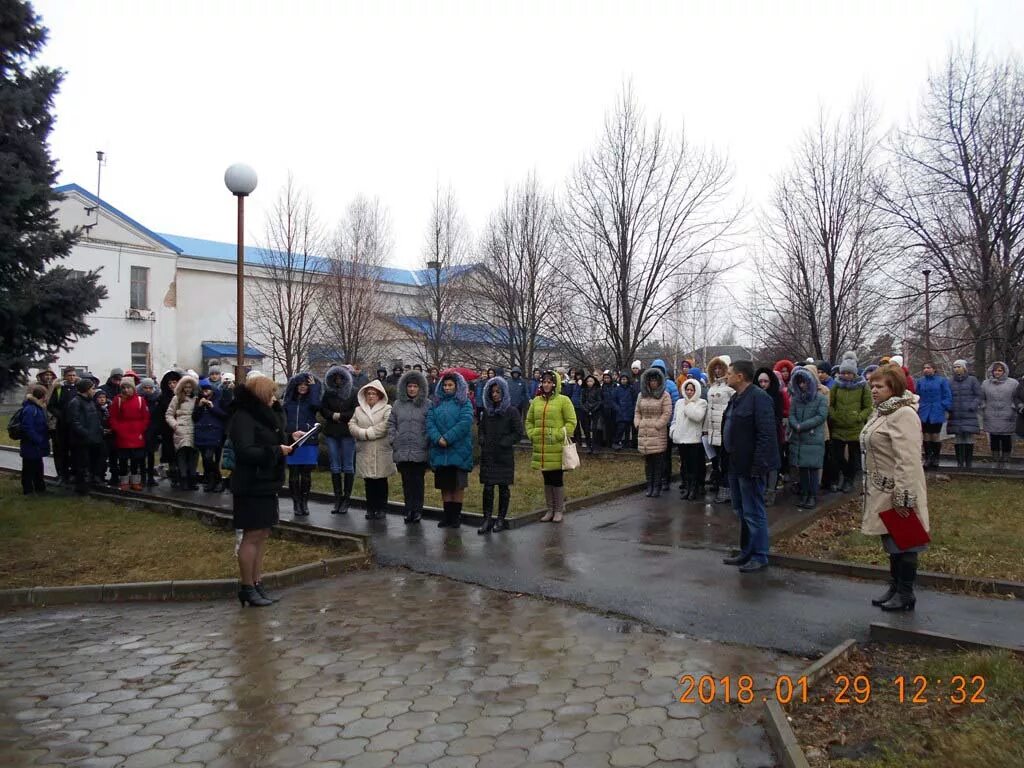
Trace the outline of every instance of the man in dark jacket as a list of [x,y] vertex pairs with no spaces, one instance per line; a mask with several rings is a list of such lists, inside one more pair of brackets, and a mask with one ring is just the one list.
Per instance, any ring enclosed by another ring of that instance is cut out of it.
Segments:
[[522,377],[522,369],[518,366],[512,366],[510,373],[510,377],[507,382],[509,387],[510,399],[511,406],[517,410],[524,424],[526,414],[529,408],[530,398],[529,390],[527,384]]
[[765,490],[767,473],[780,467],[780,462],[774,406],[771,397],[759,387],[753,385],[754,369],[752,361],[741,360],[729,365],[726,383],[737,392],[730,400],[723,417],[723,446],[729,455],[728,478],[733,508],[740,520],[741,528],[741,553],[735,557],[726,558],[723,562],[730,565],[739,565],[743,574],[767,569],[769,545],[768,525],[765,504]]
[[55,386],[47,402],[47,411],[56,418],[56,431],[54,437],[53,453],[55,466],[57,471],[59,484],[70,484],[73,467],[68,420],[66,410],[68,405],[77,395],[76,384],[78,380],[77,370],[71,366],[66,366],[62,372],[63,378],[61,382]]
[[81,378],[76,385],[77,395],[68,405],[66,411],[67,415],[75,479],[75,492],[82,495],[87,493],[90,476],[94,485],[101,487],[105,469],[105,454],[102,449],[104,438],[100,412],[93,401],[94,389],[93,381]]

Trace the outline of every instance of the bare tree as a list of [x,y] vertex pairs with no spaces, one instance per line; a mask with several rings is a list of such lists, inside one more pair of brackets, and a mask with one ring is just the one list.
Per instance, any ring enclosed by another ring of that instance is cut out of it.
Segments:
[[942,70],[929,77],[920,116],[896,137],[893,148],[896,183],[881,195],[881,204],[896,217],[911,240],[914,271],[931,267],[934,293],[950,299],[951,316],[940,319],[949,328],[963,327],[966,338],[945,341],[951,350],[965,342],[972,346],[976,369],[983,370],[994,356],[1017,364],[1024,363],[1024,112],[1024,68],[1017,56],[1001,60],[982,60],[975,48],[952,50]]
[[[618,367],[628,364],[674,305],[690,296],[697,275],[722,272],[728,266],[711,255],[726,249],[739,212],[726,206],[732,175],[727,161],[712,151],[691,146],[683,133],[671,137],[658,120],[650,126],[628,84],[607,117],[598,144],[575,169],[567,184],[559,231],[565,257],[559,268],[574,289],[574,312],[578,305],[599,324]],[[571,335],[560,339],[569,348],[581,346],[581,340]]]
[[757,347],[813,353],[817,357],[836,361],[843,351],[863,345],[884,298],[880,269],[896,252],[895,237],[877,203],[881,188],[875,114],[866,97],[860,97],[848,115],[833,121],[822,111],[815,126],[799,143],[792,166],[778,178],[769,207],[762,216],[763,252],[757,262],[757,288],[749,305],[751,320],[749,329]]
[[392,256],[394,244],[391,220],[388,209],[377,198],[369,199],[360,194],[350,203],[333,239],[328,275],[323,284],[324,340],[339,350],[347,362],[361,362],[376,358],[379,352],[376,341],[379,337],[379,318],[385,307],[381,285],[382,269]]
[[561,297],[557,289],[560,278],[553,264],[557,240],[554,228],[555,209],[553,197],[542,190],[535,175],[531,174],[513,190],[507,190],[502,205],[492,214],[480,247],[482,266],[474,281],[477,289],[468,311],[469,319],[487,328],[491,336],[499,341],[506,366],[519,366],[527,372],[533,368],[538,346],[538,339],[544,331],[550,332],[550,318],[558,310]]
[[288,378],[306,369],[310,346],[318,340],[321,329],[321,290],[324,244],[323,230],[307,194],[297,187],[290,174],[266,220],[264,237],[260,245],[261,267],[255,278],[247,281],[247,321],[257,339],[269,349],[271,358]]
[[429,276],[414,305],[423,320],[424,333],[418,345],[422,360],[439,367],[451,363],[454,346],[453,328],[458,316],[459,291],[455,281],[467,259],[469,248],[469,234],[458,205],[454,192],[450,187],[444,190],[439,187],[436,192],[425,241],[424,254]]

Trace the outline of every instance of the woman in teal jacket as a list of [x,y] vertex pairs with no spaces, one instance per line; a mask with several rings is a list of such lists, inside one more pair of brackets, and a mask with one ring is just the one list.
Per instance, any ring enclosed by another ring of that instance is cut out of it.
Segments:
[[437,527],[459,528],[464,494],[468,481],[468,475],[473,467],[473,440],[472,436],[473,408],[469,401],[467,381],[457,372],[448,371],[443,373],[436,387],[437,404],[427,411],[426,426],[430,446],[429,453],[430,464],[435,476],[435,488],[442,491],[444,514]]
[[790,465],[798,467],[802,498],[796,505],[807,510],[816,507],[820,476],[825,456],[825,424],[828,418],[829,402],[826,396],[819,393],[817,379],[805,368],[797,368],[793,373],[790,380],[791,406],[788,421],[790,432]]

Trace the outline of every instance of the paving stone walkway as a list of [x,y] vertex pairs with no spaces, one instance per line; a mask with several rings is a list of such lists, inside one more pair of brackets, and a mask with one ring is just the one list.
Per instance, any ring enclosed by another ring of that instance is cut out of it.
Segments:
[[751,768],[776,764],[758,720],[761,696],[752,707],[677,703],[679,675],[752,675],[760,687],[774,686],[776,674],[792,674],[806,662],[776,653],[667,635],[553,602],[491,590],[426,575],[381,568],[286,590],[280,603],[268,609],[242,609],[234,603],[107,605],[10,613],[0,619],[0,766],[71,765],[81,768],[133,768],[188,765],[221,768],[312,766],[429,766],[433,768],[680,766]]

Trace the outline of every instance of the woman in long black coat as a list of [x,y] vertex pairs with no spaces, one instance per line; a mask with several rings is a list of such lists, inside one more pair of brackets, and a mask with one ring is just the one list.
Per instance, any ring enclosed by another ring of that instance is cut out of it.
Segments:
[[[278,521],[278,497],[285,475],[285,457],[293,451],[284,430],[284,412],[277,398],[277,386],[273,380],[264,376],[258,376],[236,387],[229,432],[235,454],[235,465],[231,478],[234,528],[243,530],[243,538],[237,550],[241,581],[238,597],[242,605],[267,606],[276,600],[268,596],[261,583],[262,562],[265,546],[271,529]],[[297,440],[303,434],[297,431],[292,437]]]
[[[479,428],[480,452],[480,481],[483,486],[483,506],[485,518],[483,524],[478,530],[480,534],[504,530],[508,527],[506,521],[510,499],[510,486],[514,484],[515,468],[515,447],[524,436],[520,414],[511,404],[510,388],[504,378],[496,377],[487,381],[483,389],[484,411]],[[499,508],[497,522],[493,520],[494,486],[498,486]]]

